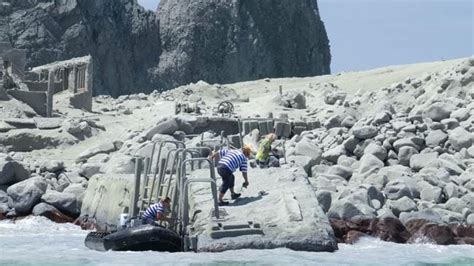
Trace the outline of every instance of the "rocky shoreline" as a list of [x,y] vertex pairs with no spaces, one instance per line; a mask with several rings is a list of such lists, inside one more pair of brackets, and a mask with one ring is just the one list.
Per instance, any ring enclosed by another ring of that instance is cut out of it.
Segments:
[[[200,140],[186,138],[186,134],[208,128],[221,128],[222,124],[210,119],[215,104],[223,100],[232,100],[237,114],[243,117],[263,118],[268,113],[268,119],[286,119],[291,127],[291,138],[278,140],[285,147],[286,157],[280,162],[309,186],[318,202],[322,219],[329,221],[334,232],[334,239],[341,243],[354,243],[363,235],[401,243],[474,244],[474,58],[445,63],[434,72],[423,73],[424,65],[410,71],[403,69],[376,70],[353,77],[351,73],[318,78],[266,80],[226,85],[212,85],[202,82],[181,87],[168,92],[122,96],[117,99],[101,96],[94,99],[96,113],[90,114],[59,105],[56,111],[63,115],[47,121],[49,126],[44,128],[31,121],[31,112],[20,105],[10,105],[13,100],[1,101],[7,117],[0,116],[0,219],[17,219],[31,214],[44,216],[56,222],[74,222],[87,230],[105,223],[85,216],[85,210],[104,211],[90,204],[95,198],[85,198],[91,180],[98,176],[133,175],[134,167],[133,156],[148,156],[155,139],[184,140],[190,148],[200,144]],[[198,105],[202,115],[174,116],[174,107],[178,101]],[[220,141],[219,131],[203,133],[202,138],[212,146]],[[254,143],[263,132],[252,130],[243,140]],[[391,85],[380,85],[381,80],[399,80]],[[367,90],[355,89],[360,82],[366,82]],[[122,194],[113,199],[118,207]],[[270,169],[256,171],[263,176]],[[289,199],[298,201],[297,193]],[[7,116],[16,112],[16,119]],[[414,70],[424,74],[411,75]]]

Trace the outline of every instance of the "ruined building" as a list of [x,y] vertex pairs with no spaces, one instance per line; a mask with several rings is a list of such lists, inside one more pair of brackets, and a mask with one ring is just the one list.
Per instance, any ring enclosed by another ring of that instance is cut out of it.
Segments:
[[69,98],[69,102],[72,107],[89,111],[92,111],[92,65],[90,56],[75,58],[68,60],[55,62],[33,68],[28,71],[24,70],[26,59],[26,50],[14,49],[7,43],[0,43],[0,100],[9,100],[8,95],[27,104],[39,115],[48,117],[52,116],[54,94],[65,91]]

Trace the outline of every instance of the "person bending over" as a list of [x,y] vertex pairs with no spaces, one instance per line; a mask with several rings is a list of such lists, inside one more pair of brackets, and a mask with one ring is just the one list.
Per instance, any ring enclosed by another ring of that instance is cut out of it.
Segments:
[[156,221],[164,221],[170,223],[171,223],[172,220],[165,215],[168,211],[170,207],[171,199],[168,197],[164,198],[162,198],[159,202],[148,207],[146,211],[145,211],[143,215],[142,222],[144,224],[149,224],[154,225]]
[[234,188],[235,178],[233,173],[238,169],[241,171],[244,179],[243,187],[247,187],[249,185],[247,173],[248,163],[248,159],[251,154],[251,148],[248,144],[243,146],[242,150],[231,150],[227,148],[222,148],[219,152],[215,153],[210,157],[213,159],[219,155],[220,158],[218,163],[217,170],[222,179],[222,184],[220,189],[219,198],[219,205],[224,206],[229,204],[229,202],[222,200],[225,194],[229,189],[231,192],[231,197],[233,200],[240,197],[240,193],[235,193]]

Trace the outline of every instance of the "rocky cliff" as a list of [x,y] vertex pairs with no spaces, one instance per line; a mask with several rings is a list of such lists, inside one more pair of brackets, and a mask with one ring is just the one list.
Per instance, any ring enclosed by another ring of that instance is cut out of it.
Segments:
[[157,13],[160,23],[160,31],[163,51],[156,74],[169,87],[173,87],[202,79],[208,82],[226,83],[270,77],[307,76],[326,74],[330,72],[330,55],[327,35],[323,24],[319,16],[316,0],[304,0],[300,1],[286,0],[275,1],[271,0],[252,1],[248,0],[223,1],[215,0],[194,1],[190,0],[162,0]]
[[161,0],[157,15],[145,10],[134,0],[118,0],[114,1],[98,0],[0,0],[0,41],[10,42],[15,48],[26,49],[28,58],[27,66],[31,67],[59,60],[91,54],[94,61],[94,89],[96,94],[109,94],[114,96],[139,92],[148,92],[154,89],[167,89],[199,80],[210,82],[227,83],[266,77],[310,76],[330,73],[330,57],[328,39],[315,0],[292,1],[288,0],[273,1],[269,0],[253,1],[246,0],[224,1],[211,0],[195,1]]

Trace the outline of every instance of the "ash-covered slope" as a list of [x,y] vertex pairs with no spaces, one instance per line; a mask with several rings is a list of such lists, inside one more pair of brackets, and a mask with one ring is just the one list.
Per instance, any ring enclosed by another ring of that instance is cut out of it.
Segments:
[[274,1],[270,0],[252,1],[247,0],[227,1],[206,0],[202,1],[161,0],[157,13],[160,23],[160,31],[163,49],[157,74],[167,87],[173,87],[191,82],[202,80],[212,83],[228,83],[269,77],[310,76],[330,73],[330,54],[327,34],[318,12],[317,2],[313,0],[296,1],[290,0]]

